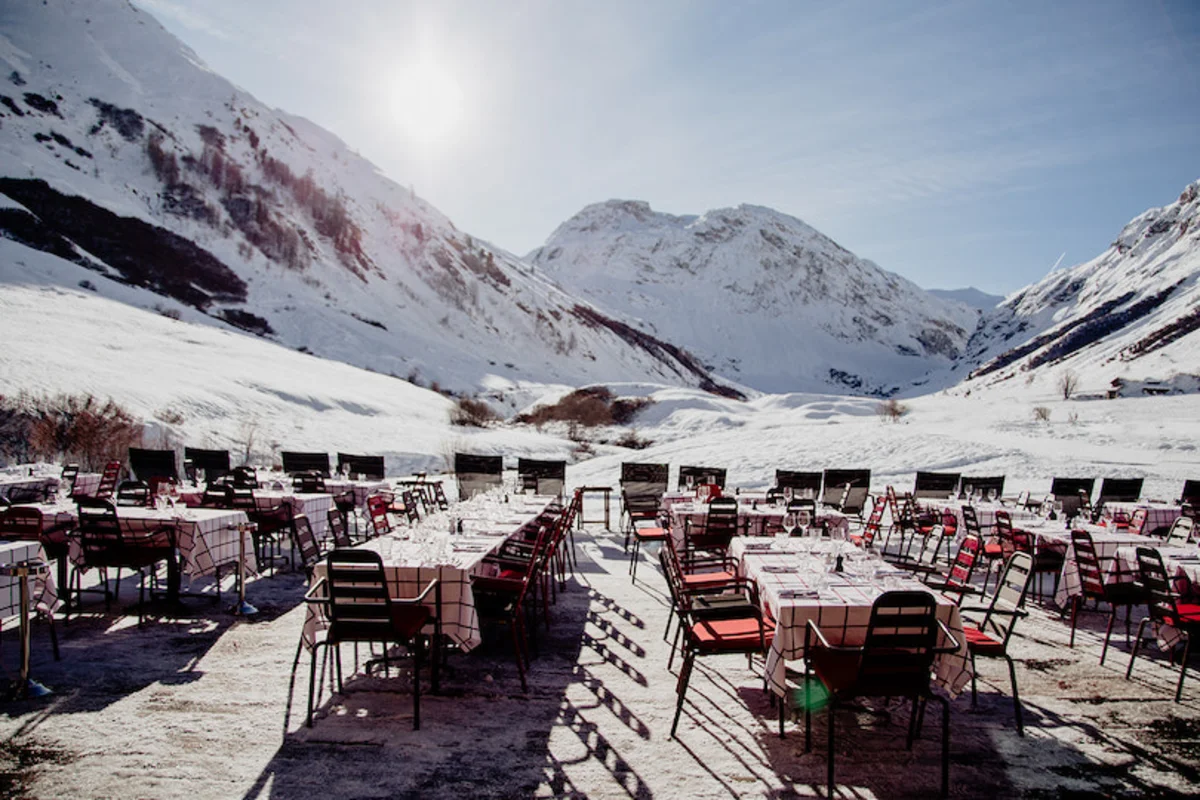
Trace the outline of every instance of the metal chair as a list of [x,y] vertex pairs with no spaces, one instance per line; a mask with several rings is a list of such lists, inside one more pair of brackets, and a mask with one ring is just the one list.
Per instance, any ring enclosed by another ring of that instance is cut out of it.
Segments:
[[1126,676],[1128,680],[1141,645],[1146,625],[1153,622],[1159,639],[1168,643],[1174,664],[1174,650],[1182,641],[1183,651],[1180,666],[1180,674],[1175,695],[1175,703],[1180,702],[1190,649],[1190,641],[1193,635],[1200,635],[1200,604],[1179,602],[1159,552],[1153,548],[1138,547],[1136,551],[1139,579],[1146,593],[1148,615],[1140,622]]
[[[388,650],[392,644],[408,647],[413,659],[413,730],[420,728],[420,671],[426,648],[421,631],[432,622],[434,626],[433,642],[440,640],[440,582],[434,578],[413,598],[392,598],[381,556],[371,550],[339,550],[330,551],[326,558],[326,573],[305,595],[306,602],[324,605],[329,623],[325,638],[313,645],[306,726],[311,727],[316,681],[317,652],[321,647],[334,648],[338,692],[344,691],[340,645],[345,642],[379,643],[384,647],[382,662],[386,673],[390,666]],[[432,658],[432,691],[438,692],[438,658]],[[426,603],[432,592],[435,598],[432,611]]]
[[1072,598],[1070,647],[1073,648],[1079,608],[1089,599],[1106,603],[1111,607],[1099,664],[1104,664],[1112,630],[1118,608],[1124,605],[1126,609],[1126,637],[1128,642],[1130,616],[1133,605],[1144,603],[1146,599],[1146,592],[1141,584],[1132,582],[1106,583],[1092,537],[1087,531],[1076,530],[1071,532],[1072,543],[1081,583],[1081,592]]
[[[941,796],[948,795],[949,771],[949,702],[931,690],[931,670],[936,655],[957,651],[961,645],[936,615],[936,599],[926,591],[888,591],[877,598],[873,604],[864,643],[858,647],[832,644],[814,620],[808,620],[805,633],[805,682],[802,692],[805,717],[805,751],[811,751],[812,710],[826,700],[829,713],[827,727],[827,788],[830,799],[834,794],[835,714],[840,704],[859,697],[904,697],[912,703],[906,746],[911,750],[926,702],[932,698],[942,706],[942,749]],[[783,737],[785,709],[781,707],[780,733]],[[822,697],[813,697],[814,689],[819,689]],[[939,646],[939,638],[948,642]]]

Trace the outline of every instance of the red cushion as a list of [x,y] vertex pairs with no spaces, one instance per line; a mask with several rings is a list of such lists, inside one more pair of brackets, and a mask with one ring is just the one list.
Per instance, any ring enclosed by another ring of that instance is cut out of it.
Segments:
[[694,588],[712,584],[726,583],[735,580],[736,576],[729,572],[725,571],[715,572],[684,574],[682,579],[685,586]]
[[986,557],[991,558],[1001,557],[1003,554],[1002,546],[998,543],[986,543],[983,549]]
[[697,647],[703,651],[735,651],[758,650],[772,638],[774,630],[773,623],[753,617],[743,617],[730,619],[707,619],[696,622],[692,627],[692,633]]
[[852,652],[832,650],[814,646],[808,656],[813,671],[826,687],[832,692],[836,693],[852,685],[857,678],[861,654],[858,650]]
[[665,540],[668,535],[667,531],[663,528],[659,527],[634,528],[634,536],[641,541],[658,541]]
[[1181,603],[1177,602],[1176,606],[1181,622],[1200,624],[1200,604],[1186,603]]
[[987,656],[1000,656],[1004,654],[1004,647],[1002,643],[974,626],[965,625],[963,631],[969,649],[974,653]]

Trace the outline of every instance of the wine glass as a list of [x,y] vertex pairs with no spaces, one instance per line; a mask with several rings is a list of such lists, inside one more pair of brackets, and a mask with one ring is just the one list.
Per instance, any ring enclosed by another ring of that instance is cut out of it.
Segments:
[[964,486],[964,492],[965,496],[968,501],[972,500],[974,493],[974,485],[969,483]]

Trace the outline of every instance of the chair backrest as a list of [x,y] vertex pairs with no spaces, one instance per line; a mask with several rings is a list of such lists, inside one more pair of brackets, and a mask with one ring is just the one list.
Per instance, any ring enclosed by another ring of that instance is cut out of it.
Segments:
[[389,509],[389,500],[382,495],[372,495],[367,498],[367,505],[373,536],[380,536],[391,532],[392,528],[388,515]]
[[146,483],[156,477],[169,478],[178,482],[178,473],[175,450],[169,449],[147,449],[130,447],[129,452],[129,459],[130,471],[136,479]]
[[852,694],[868,696],[910,696],[921,692],[928,687],[939,633],[936,615],[936,598],[927,591],[896,590],[883,593],[873,603],[856,677],[851,690]]
[[203,473],[204,482],[211,482],[230,472],[230,454],[228,450],[207,449],[195,448],[184,446],[184,457],[186,461],[191,461],[199,479],[199,473]]
[[947,499],[945,498],[957,496],[961,473],[942,473],[917,471],[912,495],[918,499],[925,498]]
[[870,470],[825,470],[823,480],[824,486],[821,498],[822,504],[835,506],[844,513],[861,514],[869,493],[870,477]]
[[503,480],[503,457],[498,455],[481,455],[462,453],[455,453],[455,470],[460,500],[468,499],[473,496],[502,486]]
[[1173,523],[1166,537],[1166,544],[1171,545],[1186,545],[1190,540],[1194,525],[1194,521],[1191,517],[1180,516]]
[[982,547],[982,541],[979,536],[968,533],[962,539],[954,560],[946,577],[945,586],[947,592],[957,591],[959,603],[970,587],[974,571],[980,559]]
[[1078,569],[1083,598],[1103,598],[1105,594],[1104,583],[1104,576],[1092,537],[1089,532],[1082,530],[1071,530],[1071,538],[1075,561]]
[[144,507],[150,504],[151,500],[150,490],[146,483],[140,480],[124,480],[118,487],[116,493],[116,504],[122,506],[139,506]]
[[259,487],[256,468],[247,465],[243,465],[233,469],[231,475],[232,485],[236,488],[241,488],[254,489]]
[[[997,535],[1002,538],[1010,536],[1013,530],[1010,511],[1000,509],[995,512],[995,522],[994,524]],[[976,520],[974,527],[976,531],[980,528]],[[974,510],[972,507],[972,515],[974,518]]]
[[108,551],[122,547],[123,538],[115,505],[108,499],[80,498],[77,502],[77,527],[80,544],[86,564],[89,554]]
[[1017,613],[1023,604],[1032,574],[1033,556],[1028,552],[1015,552],[1008,559],[998,581],[984,617],[979,626],[980,630],[999,639],[1005,649],[1012,634],[1017,617]]
[[328,517],[328,527],[332,539],[336,548],[348,548],[353,546],[343,518],[339,511],[331,508],[327,513]]
[[392,637],[391,614],[391,602],[384,568],[380,554],[369,550],[351,549],[335,549],[326,555],[326,578],[328,589],[328,614],[331,624],[331,637],[341,641],[354,640],[362,641],[387,640]]
[[292,484],[294,492],[305,493],[326,493],[325,476],[318,471],[304,471],[292,473]]
[[538,494],[562,497],[565,485],[566,461],[542,460],[527,458],[518,458],[518,475],[522,488],[531,487]]
[[[385,456],[347,454],[339,452],[337,458],[338,472],[347,471],[351,474],[363,474],[367,480],[384,480],[386,473]],[[348,470],[342,469],[348,466]]]
[[654,498],[655,504],[668,489],[669,464],[629,462],[624,462],[621,466],[621,477],[620,484],[623,497],[626,501],[632,499],[637,502],[646,498]]
[[0,510],[0,538],[36,541],[40,540],[43,530],[43,514],[39,509],[31,507],[22,507],[14,506]]
[[1093,491],[1095,482],[1095,478],[1064,478],[1056,477],[1052,479],[1051,492],[1057,500],[1065,500],[1069,498],[1077,498],[1081,491],[1085,492],[1090,497]]
[[245,488],[234,485],[230,487],[230,500],[232,508],[245,511],[250,513],[257,512],[257,502],[252,488]]
[[726,478],[727,472],[726,468],[722,468],[699,466],[680,466],[677,488],[683,489],[702,484],[714,484],[723,489],[726,484]]
[[703,528],[689,530],[686,534],[689,549],[713,550],[727,548],[732,538],[737,534],[738,514],[738,506],[736,498],[723,497],[712,500],[708,505],[707,519]]
[[1110,478],[1103,478],[1099,496],[1096,502],[1096,506],[1101,507],[1107,502],[1135,502],[1140,498],[1144,482],[1143,478],[1122,479]]
[[234,490],[231,485],[216,483],[211,483],[206,486],[201,499],[201,506],[211,508],[233,508],[233,496]]
[[1149,617],[1155,622],[1179,626],[1179,619],[1175,594],[1168,575],[1162,561],[1161,554],[1154,548],[1139,546],[1136,551],[1139,580],[1143,588]]
[[821,494],[822,472],[781,470],[777,469],[775,475],[775,485],[780,489],[792,488],[794,496],[807,490],[811,491],[813,498],[819,498]]
[[872,509],[862,529],[862,548],[867,549],[872,547],[874,539],[880,532],[882,516],[886,503],[883,498],[876,498],[873,503]]
[[112,497],[115,492],[122,467],[121,462],[115,460],[107,462],[102,472],[100,481],[94,496],[98,499],[107,499]]
[[307,515],[303,514],[296,514],[293,519],[292,531],[295,543],[306,571],[311,575],[312,569],[321,560],[321,552]]
[[965,503],[961,508],[964,529],[971,534],[982,535],[981,527],[974,506]]
[[937,566],[943,549],[946,544],[946,536],[945,529],[940,525],[934,525],[927,536],[923,537],[921,548],[915,561],[922,566],[932,568]]
[[420,512],[417,493],[411,490],[406,490],[401,493],[401,497],[404,508],[404,512],[408,523],[412,524],[420,521]]
[[1180,504],[1185,503],[1194,506],[1200,505],[1200,480],[1185,480],[1184,485],[1179,500]]
[[1144,508],[1136,508],[1130,518],[1127,529],[1131,533],[1140,534],[1144,532],[1145,525],[1148,518],[1148,510]]
[[1004,475],[965,475],[961,477],[959,497],[967,499],[967,486],[971,486],[971,492],[977,492],[980,496],[985,498],[995,492],[997,499],[1004,496]]
[[65,487],[67,495],[73,495],[75,485],[79,472],[79,465],[74,463],[64,464],[60,478],[61,484]]
[[439,482],[436,482],[429,484],[432,488],[433,496],[438,508],[441,510],[447,510],[449,506],[448,501],[445,494],[443,485]]
[[290,474],[298,472],[305,472],[316,471],[326,477],[330,477],[330,463],[329,454],[324,452],[282,451],[280,455],[284,472]]

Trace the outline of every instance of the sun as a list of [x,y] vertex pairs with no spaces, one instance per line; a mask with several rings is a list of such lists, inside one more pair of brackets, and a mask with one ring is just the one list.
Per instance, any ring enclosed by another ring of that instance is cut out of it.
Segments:
[[464,101],[462,89],[458,81],[451,72],[430,59],[421,59],[399,70],[394,89],[394,114],[399,126],[413,142],[426,148],[435,148],[446,144],[460,131],[464,114]]

